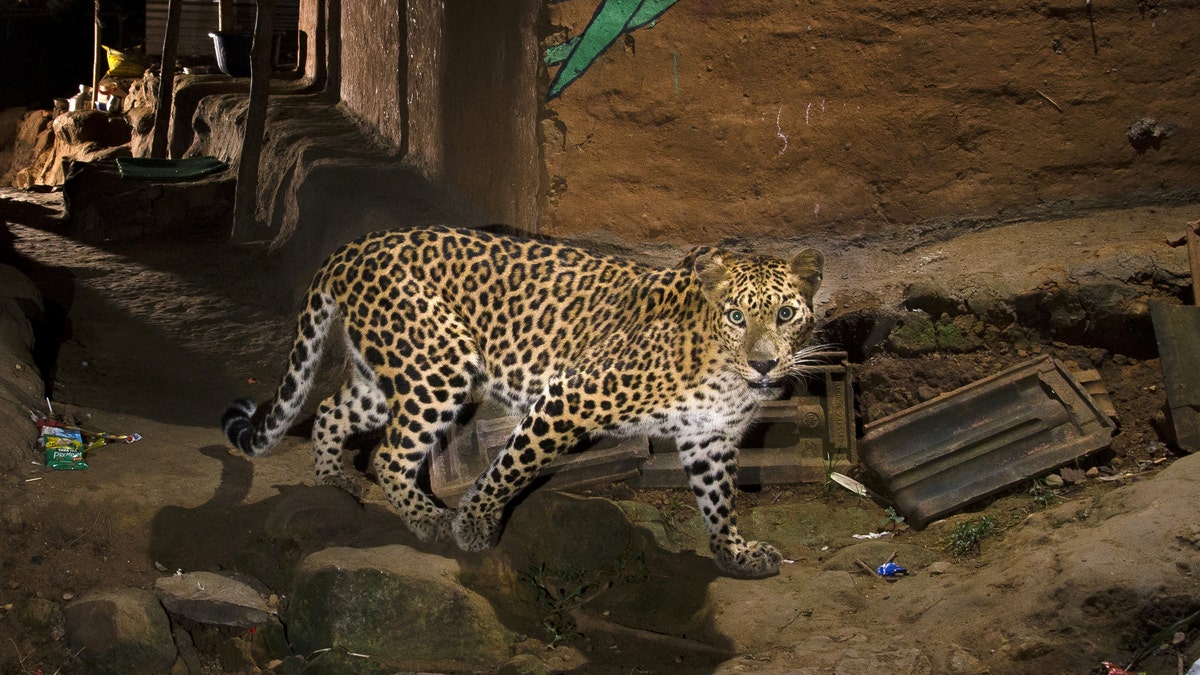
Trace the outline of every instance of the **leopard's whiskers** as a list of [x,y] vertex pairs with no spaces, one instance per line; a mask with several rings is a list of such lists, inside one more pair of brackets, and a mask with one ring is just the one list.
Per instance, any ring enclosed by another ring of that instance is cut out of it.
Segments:
[[836,345],[831,343],[816,344],[808,345],[791,355],[792,366],[820,365],[828,361],[827,353],[836,349]]

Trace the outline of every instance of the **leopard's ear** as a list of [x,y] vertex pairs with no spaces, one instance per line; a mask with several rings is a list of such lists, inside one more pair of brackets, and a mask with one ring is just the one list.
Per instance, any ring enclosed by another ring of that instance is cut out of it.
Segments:
[[684,261],[689,264],[700,283],[701,289],[706,298],[715,304],[720,304],[723,300],[729,285],[729,271],[724,262],[729,253],[720,249],[695,249]]
[[682,269],[693,269],[696,261],[700,257],[719,250],[709,246],[696,246],[691,249],[680,262],[678,267]]
[[799,277],[806,289],[804,293],[810,302],[821,284],[823,277],[824,258],[822,253],[815,249],[806,249],[795,255],[789,262],[789,267],[793,274]]

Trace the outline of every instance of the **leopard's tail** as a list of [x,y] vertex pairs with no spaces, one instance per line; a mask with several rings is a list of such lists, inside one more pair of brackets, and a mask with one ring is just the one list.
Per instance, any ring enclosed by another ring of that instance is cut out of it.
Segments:
[[233,445],[252,457],[265,455],[280,441],[299,413],[311,388],[335,311],[335,300],[321,288],[320,274],[308,291],[306,309],[300,313],[295,336],[287,368],[269,408],[261,419],[255,420],[257,405],[253,399],[245,398],[232,402],[222,416],[221,425],[226,436]]

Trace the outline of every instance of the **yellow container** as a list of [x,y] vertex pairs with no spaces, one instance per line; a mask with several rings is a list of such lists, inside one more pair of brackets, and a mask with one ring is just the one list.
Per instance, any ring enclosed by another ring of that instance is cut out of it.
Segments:
[[108,68],[107,76],[116,77],[142,77],[145,70],[145,64],[142,56],[137,54],[128,54],[109,47],[103,46],[106,53]]

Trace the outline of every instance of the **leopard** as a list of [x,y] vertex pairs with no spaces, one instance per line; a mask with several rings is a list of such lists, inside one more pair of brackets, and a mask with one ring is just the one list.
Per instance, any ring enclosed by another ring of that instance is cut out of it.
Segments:
[[[419,541],[451,541],[465,552],[483,551],[499,543],[506,508],[556,458],[602,436],[674,438],[686,479],[706,525],[711,553],[719,570],[732,577],[759,578],[777,575],[784,557],[774,545],[742,536],[735,509],[738,445],[763,401],[779,397],[819,346],[809,344],[816,322],[814,299],[823,278],[824,254],[809,247],[786,259],[700,245],[675,266],[655,266],[557,241],[445,226],[420,226],[367,234],[341,247],[320,266],[307,289],[284,372],[272,400],[261,411],[252,398],[232,401],[220,422],[229,441],[249,457],[260,457],[275,447],[298,416],[313,385],[329,334],[339,334],[350,360],[340,389],[317,405],[311,433],[316,484],[337,486],[361,498],[362,478],[350,477],[344,447],[349,437],[371,431],[380,437],[369,464],[389,504]],[[470,400],[494,400],[520,418],[504,447],[453,508],[442,504],[418,479],[423,466]]]

